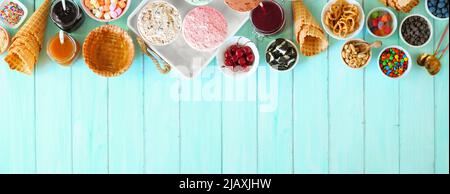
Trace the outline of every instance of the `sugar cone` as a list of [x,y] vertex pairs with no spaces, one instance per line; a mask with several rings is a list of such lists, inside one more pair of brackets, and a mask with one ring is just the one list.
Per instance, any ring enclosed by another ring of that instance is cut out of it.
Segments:
[[406,13],[408,13],[415,7],[420,3],[419,0],[378,0],[384,4],[384,5],[389,6],[399,11]]
[[35,63],[37,59],[37,56],[34,55],[33,51],[32,51],[23,44],[19,44],[21,45],[17,45],[12,49],[8,52],[17,54],[18,57],[22,59],[22,60],[26,65],[31,67],[34,66]]
[[419,0],[398,0],[398,4],[400,8],[401,6],[401,11],[407,13],[408,13],[415,7],[420,3]]
[[18,56],[17,54],[13,53],[9,53],[5,58],[4,60],[8,63],[11,69],[14,70],[30,75],[32,74],[32,70],[26,65],[24,63]]
[[11,47],[8,49],[8,53],[4,60],[9,64],[11,69],[27,74],[31,74],[38,60],[39,54],[41,50],[43,44],[45,31],[51,3],[51,0],[45,0],[42,4],[31,16],[27,21],[20,29],[12,39]]
[[293,11],[294,29],[297,38],[297,42],[300,47],[300,51],[306,56],[311,56],[316,55],[323,51],[328,47],[328,43],[327,39],[323,30],[317,22],[304,4],[302,0],[292,2]]
[[30,34],[34,36],[39,43],[39,45],[42,45],[44,40],[45,30],[47,25],[47,21],[51,4],[51,0],[44,0],[44,1],[41,5],[26,22],[20,30],[18,31],[16,36]]
[[20,37],[15,39],[15,40],[11,45],[8,50],[8,51],[12,51],[15,48],[19,46],[23,47],[27,49],[31,52],[32,52],[34,57],[37,59],[41,48],[39,46],[37,42],[31,37],[26,36],[22,36]]

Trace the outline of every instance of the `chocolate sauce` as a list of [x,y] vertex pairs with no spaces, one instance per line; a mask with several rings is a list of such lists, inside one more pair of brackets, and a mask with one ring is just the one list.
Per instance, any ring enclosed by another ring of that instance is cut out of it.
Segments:
[[62,30],[69,32],[75,31],[82,24],[84,20],[84,15],[81,9],[74,1],[70,0],[66,0],[66,10],[63,9],[62,2],[61,0],[57,0],[55,1],[54,1],[52,6],[50,15],[53,22]]

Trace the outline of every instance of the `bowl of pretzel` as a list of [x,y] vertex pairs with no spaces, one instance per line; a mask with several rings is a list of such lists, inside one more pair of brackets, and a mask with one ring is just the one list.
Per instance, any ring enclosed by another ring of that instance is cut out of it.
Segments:
[[354,37],[361,32],[364,26],[365,15],[362,6],[355,0],[330,0],[324,7],[322,11],[321,18],[322,25],[327,33],[332,37],[338,40],[346,40],[350,39]]

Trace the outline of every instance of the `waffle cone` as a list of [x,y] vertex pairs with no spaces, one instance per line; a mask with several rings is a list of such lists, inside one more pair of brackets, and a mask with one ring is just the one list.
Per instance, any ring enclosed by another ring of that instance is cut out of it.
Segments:
[[407,13],[408,13],[415,7],[420,3],[419,0],[398,0],[398,4],[401,8],[401,11]]
[[17,47],[23,47],[27,49],[31,52],[32,52],[34,57],[38,58],[39,53],[41,48],[40,48],[38,44],[34,39],[34,38],[27,36],[22,36],[17,38],[16,38],[9,48],[8,51],[11,51]]
[[47,20],[49,15],[49,11],[51,3],[51,0],[44,0],[44,1],[41,5],[31,16],[21,28],[17,33],[16,36],[27,36],[31,35],[38,41],[40,46],[43,44],[46,26],[47,26]]
[[24,61],[22,61],[17,54],[13,53],[9,53],[5,58],[4,60],[8,63],[10,68],[17,71],[30,75],[32,74],[32,70],[26,65],[25,65]]
[[419,0],[380,0],[380,2],[387,6],[389,6],[401,12],[408,13],[415,7],[420,3]]
[[42,4],[31,16],[27,21],[20,29],[12,39],[12,42],[7,55],[5,58],[5,60],[9,65],[11,69],[27,74],[31,74],[38,60],[39,54],[41,50],[43,44],[45,31],[51,3],[51,0],[45,0]]
[[23,41],[24,40],[28,41],[29,43],[33,45],[37,45],[37,46],[40,50],[42,47],[42,46],[39,42],[36,37],[28,32],[24,31],[23,30],[20,36],[17,35],[12,38],[12,42],[14,42],[20,39]]
[[27,48],[23,45],[19,45],[15,47],[10,51],[8,52],[16,54],[23,62],[26,67],[29,67],[26,69],[30,69],[30,70],[34,69],[34,66],[36,62],[36,56],[34,56],[33,52],[32,52]]
[[134,46],[131,38],[126,31],[117,26],[111,25],[104,25],[95,29],[88,34],[83,45],[83,55],[86,63],[93,72],[104,77],[111,77],[118,76],[128,70],[132,63],[134,56]]
[[293,13],[294,27],[294,31],[296,36],[297,42],[303,55],[307,56],[311,56],[316,55],[323,51],[328,47],[328,43],[327,39],[323,30],[317,22],[304,4],[302,0],[292,1]]

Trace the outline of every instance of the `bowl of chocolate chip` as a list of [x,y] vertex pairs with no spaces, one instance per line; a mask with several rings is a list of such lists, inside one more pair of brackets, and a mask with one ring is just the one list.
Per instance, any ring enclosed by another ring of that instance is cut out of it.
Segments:
[[431,22],[424,16],[418,14],[414,14],[404,18],[404,19],[401,23],[399,32],[402,40],[404,42],[411,47],[416,48],[420,48],[426,45],[431,41],[433,33],[432,26]]
[[272,69],[278,72],[287,72],[295,68],[296,65],[299,60],[299,56],[298,54],[299,52],[297,48],[293,42],[287,39],[282,38],[278,38],[270,43],[267,48],[266,51],[266,61]]

